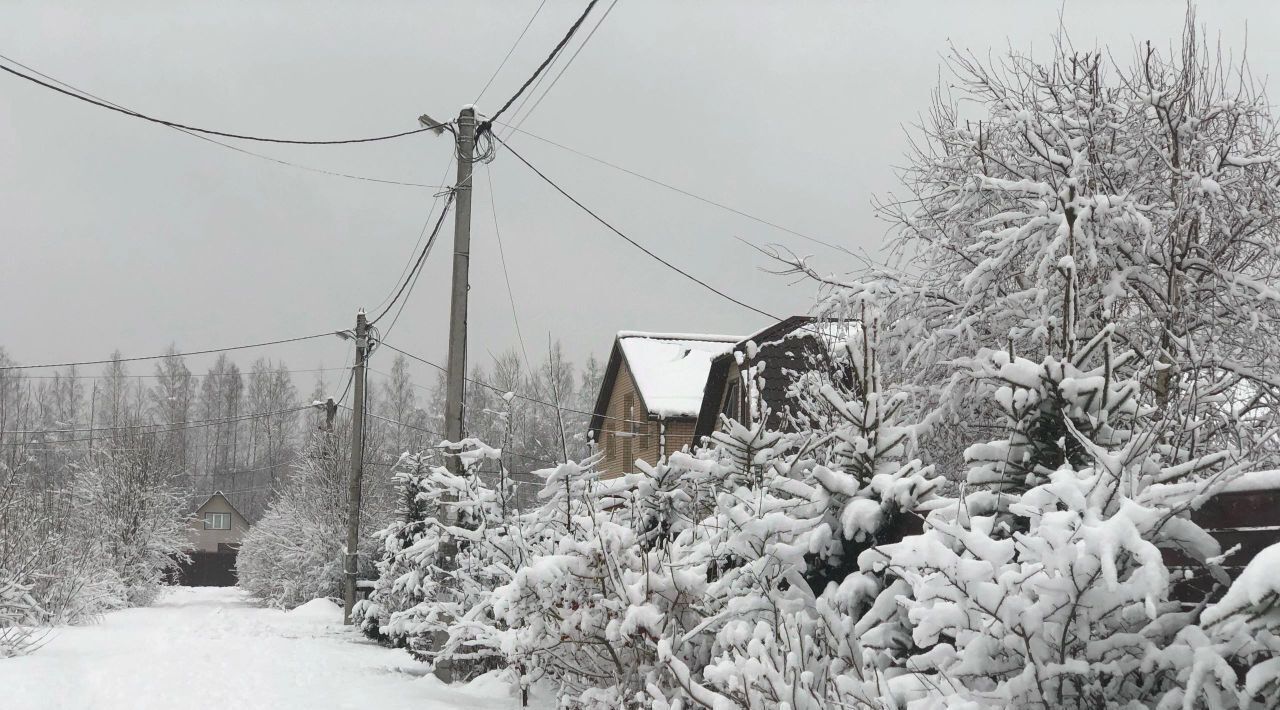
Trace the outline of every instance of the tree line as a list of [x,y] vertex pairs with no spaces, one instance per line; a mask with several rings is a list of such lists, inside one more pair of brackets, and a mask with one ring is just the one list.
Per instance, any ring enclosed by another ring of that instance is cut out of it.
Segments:
[[[340,395],[349,379],[345,368],[320,369],[312,379],[309,396],[301,397],[298,375],[285,362],[260,357],[244,369],[226,354],[219,355],[203,374],[194,373],[181,353],[174,347],[147,372],[135,372],[119,350],[96,376],[75,365],[52,371],[0,370],[0,460],[11,470],[20,466],[47,470],[49,480],[57,480],[57,469],[93,450],[120,450],[136,433],[152,432],[173,463],[174,475],[196,496],[219,490],[229,494],[245,516],[256,521],[307,446],[310,433],[322,427],[325,414],[309,405]],[[545,361],[531,364],[512,348],[495,357],[491,366],[473,365],[464,405],[467,431],[491,439],[510,438],[513,465],[518,469],[563,459],[566,452],[580,454],[585,443],[585,414],[592,409],[601,374],[599,362],[590,356],[581,371],[568,361],[558,343],[550,347]],[[373,359],[366,407],[372,416],[367,423],[370,460],[384,462],[443,438],[444,383],[442,374],[427,387],[414,381],[408,359],[398,353],[384,372]],[[0,368],[22,364],[0,346]],[[559,416],[540,416],[553,405],[566,408]]]
[[[264,540],[287,530],[292,547],[304,546],[314,566],[294,567],[295,579],[318,580],[317,586],[274,592],[279,602],[305,591],[307,599],[336,593],[337,580],[320,571],[329,563],[340,565],[341,530],[346,518],[346,477],[350,468],[348,408],[329,423],[322,403],[330,397],[341,399],[349,379],[344,368],[316,370],[309,397],[300,397],[296,373],[281,361],[258,357],[244,370],[225,353],[198,375],[175,347],[140,373],[117,350],[97,376],[73,365],[57,370],[0,369],[0,656],[23,652],[38,643],[37,629],[89,620],[106,610],[149,602],[189,545],[188,521],[196,506],[215,491],[223,491]],[[582,454],[589,412],[601,370],[593,357],[579,371],[554,344],[545,362],[532,367],[512,350],[496,358],[492,369],[475,367],[466,393],[466,427],[511,443],[506,461],[518,471]],[[407,357],[397,355],[385,370],[371,370],[366,406],[365,529],[371,532],[388,522],[395,505],[391,469],[402,453],[435,447],[443,437],[443,380],[428,388],[413,381]],[[0,368],[21,364],[0,346]],[[254,580],[253,556],[241,576]],[[538,410],[565,408],[557,417]]]

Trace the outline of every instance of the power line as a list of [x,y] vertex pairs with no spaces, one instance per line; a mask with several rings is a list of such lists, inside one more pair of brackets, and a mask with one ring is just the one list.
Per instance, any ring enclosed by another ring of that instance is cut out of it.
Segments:
[[[418,237],[400,274],[388,293],[372,310],[378,310],[395,294],[396,286],[415,262],[415,256],[418,252],[419,247],[426,236],[439,201],[444,192],[436,192],[427,216],[424,221]],[[453,167],[456,156],[456,151],[451,151],[445,170],[440,179],[442,185],[447,178],[449,171]]]
[[744,302],[720,290],[653,252],[622,232],[571,195],[530,163],[509,145],[495,135],[495,139],[520,161],[558,192],[611,231],[654,260],[724,299],[756,313],[777,321],[781,319],[761,309]]
[[524,359],[526,368],[532,373],[533,369],[529,358],[519,321],[518,314],[505,257],[505,252],[501,236],[496,208],[496,196],[492,179],[492,170],[486,165],[485,172],[489,187],[489,195],[494,228],[505,282],[509,298],[515,329]]
[[640,173],[630,169],[527,131],[519,127],[523,122],[515,125],[498,122],[513,131],[564,150],[597,163],[625,173],[677,193],[758,223],[800,238],[861,259],[857,254],[846,248],[751,214],[731,206],[694,193]]
[[[569,412],[590,416],[597,416],[596,414],[549,402],[510,391],[510,394],[516,398]],[[447,368],[384,342],[381,344],[409,358],[434,368],[442,372],[447,372]],[[507,395],[508,391],[482,381],[467,377],[466,381],[480,386],[502,395]],[[630,424],[645,424],[645,422],[601,414],[602,419],[618,421]],[[428,389],[417,384],[413,385],[426,391]],[[385,376],[390,376],[385,373],[373,370]]]
[[600,19],[595,25],[587,36],[570,57],[538,99],[519,121],[516,125],[522,125],[537,108],[546,97],[554,88],[560,79],[594,35],[607,18],[619,0],[613,0]]
[[479,93],[473,103],[478,103],[488,89],[492,84],[536,19],[545,5],[547,0],[541,0],[537,8],[524,27],[500,63]]
[[[404,294],[407,302],[406,290],[412,291],[412,284],[416,284],[417,277],[439,234],[450,207],[453,202],[456,190],[450,189],[443,208],[429,238],[409,273],[404,279],[398,291],[381,313],[370,321],[370,325],[374,325],[390,311]],[[392,323],[392,328],[399,315],[399,311]]]
[[[278,164],[320,174],[370,182],[424,188],[440,186],[404,181],[369,177],[312,167],[258,153],[204,136],[182,128],[170,127],[175,130],[191,137],[240,153]],[[86,96],[122,109],[129,110],[69,83],[43,73],[10,57],[0,54],[0,59],[25,69],[43,78]]]
[[242,415],[235,417],[185,421],[181,422],[163,422],[116,426],[94,427],[70,427],[57,429],[37,430],[20,430],[0,431],[0,435],[31,435],[82,432],[112,431],[140,429],[155,427],[167,427],[192,428],[197,425],[209,426],[295,412],[311,407],[307,405],[273,412]]
[[175,130],[195,138],[247,155],[282,165],[320,174],[368,182],[418,188],[430,188],[439,189],[443,185],[436,185],[406,181],[371,177],[312,167],[292,162],[251,151],[226,143],[180,128],[175,128]]
[[528,88],[546,69],[556,58],[580,27],[599,0],[590,0],[586,8],[551,52],[524,83],[493,116],[480,124],[477,128],[477,137],[490,130],[491,124],[499,118]]
[[[48,444],[60,444],[93,441],[103,439],[123,438],[129,436],[162,434],[248,420],[293,413],[311,409],[313,405],[302,405],[294,408],[272,412],[253,414],[219,420],[209,420],[203,423],[193,423],[189,426],[184,426],[146,431],[132,431],[121,433],[97,435],[98,431],[113,431],[117,429],[133,429],[169,426],[164,424],[135,425],[128,427],[81,428],[56,430],[47,430],[35,433],[53,434],[68,432],[89,431],[93,436],[80,438],[33,441],[19,441],[3,442],[8,446],[38,446]],[[0,432],[4,434],[20,434],[24,432]]]
[[[289,460],[256,468],[227,471],[211,471],[198,475],[205,478],[213,478],[221,476],[229,476],[253,472],[258,472],[273,469],[282,466],[290,466],[299,463],[310,455],[305,453]],[[229,494],[262,490],[270,490],[270,486],[265,488],[258,488],[242,489],[230,491],[220,491],[225,494]],[[206,495],[212,495],[212,493],[196,493],[195,496]]]
[[[393,134],[360,138],[329,140],[310,140],[271,138],[208,129],[153,117],[113,103],[71,91],[0,63],[0,70],[58,93],[107,110],[161,125],[204,134],[249,141],[283,144],[304,145],[337,145],[366,143],[389,140],[429,131],[439,131],[449,127],[448,123],[433,125]],[[51,81],[62,82],[52,78]]]
[[166,354],[102,360],[69,362],[29,365],[16,365],[0,367],[0,371],[65,367],[130,362],[161,359],[172,357],[181,357],[233,351],[290,343],[331,336],[332,332],[327,332],[293,338],[220,348],[216,348],[182,353],[170,353]]
[[[439,432],[378,415],[366,412],[366,416],[413,430],[437,436],[443,439],[447,439],[446,435]],[[521,458],[532,461],[554,465],[558,465],[557,463],[519,452],[513,451],[504,448],[500,450],[505,454],[509,454]],[[453,450],[455,446],[437,445],[425,447],[436,450]],[[350,410],[351,408],[343,405],[343,408]]]
[[[95,380],[120,378],[139,379],[154,379],[168,377],[167,375],[143,374],[103,375],[70,375],[56,374],[54,375],[25,375],[23,379],[56,379]],[[207,373],[203,374],[191,373],[190,377],[194,379],[205,379],[219,377],[236,377],[247,378],[252,375],[252,371],[247,372],[239,372]],[[340,371],[349,369],[345,367],[329,368],[293,369],[284,370],[290,374],[297,374]]]

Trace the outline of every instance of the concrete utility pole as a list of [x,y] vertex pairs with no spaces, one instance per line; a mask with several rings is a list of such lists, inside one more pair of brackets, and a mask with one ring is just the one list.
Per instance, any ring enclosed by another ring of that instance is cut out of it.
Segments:
[[355,330],[355,363],[353,371],[354,395],[351,441],[348,504],[347,550],[344,559],[344,624],[352,624],[351,614],[355,603],[360,516],[362,485],[364,424],[365,414],[364,408],[366,375],[366,362],[368,351],[368,326],[365,312],[361,309],[357,314]]
[[[468,306],[470,231],[475,139],[476,129],[475,110],[471,105],[461,109],[457,122],[457,179],[455,187],[455,228],[449,339],[448,346],[446,402],[446,437],[451,442],[458,442],[464,437],[463,406],[466,368],[467,314]],[[442,543],[437,554],[441,567],[450,568],[457,551],[456,542],[449,540]],[[452,682],[454,678],[452,663],[446,662],[436,664],[434,675],[446,682]],[[446,463],[450,470],[458,474],[462,473],[463,466],[458,456],[449,456]],[[446,496],[441,502],[445,507],[443,513],[446,520],[454,522],[454,512],[448,506],[453,496]],[[447,640],[447,634],[438,631],[433,638],[433,647],[439,650]]]
[[[460,441],[463,436],[463,404],[466,369],[467,316],[469,281],[469,261],[472,191],[476,124],[474,107],[466,106],[461,109],[457,122],[457,167],[455,227],[449,338],[448,345],[446,403],[446,435],[450,442]],[[461,465],[456,456],[449,459],[450,470],[461,473]]]

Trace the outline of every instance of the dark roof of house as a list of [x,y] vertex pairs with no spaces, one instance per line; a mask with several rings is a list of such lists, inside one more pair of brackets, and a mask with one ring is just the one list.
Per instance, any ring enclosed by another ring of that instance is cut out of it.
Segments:
[[[807,356],[827,352],[817,341],[820,334],[809,332],[813,317],[798,315],[789,317],[762,329],[741,341],[730,351],[713,359],[695,429],[695,441],[712,433],[719,418],[721,398],[734,364],[740,356],[742,365],[749,366],[760,360],[766,361],[769,370],[765,375],[766,386],[760,393],[776,417],[781,417],[786,403],[785,391],[790,381],[782,373],[787,370],[799,371],[811,367]],[[784,341],[797,337],[803,340],[794,347]],[[749,343],[754,343],[756,347],[755,358],[749,355]]]

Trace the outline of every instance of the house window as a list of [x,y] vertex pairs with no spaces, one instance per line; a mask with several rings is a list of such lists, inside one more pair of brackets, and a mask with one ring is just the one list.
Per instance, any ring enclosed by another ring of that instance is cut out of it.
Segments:
[[735,381],[729,384],[722,405],[721,414],[731,419],[737,420],[739,417],[739,400],[740,396],[739,383]]
[[634,414],[634,399],[632,394],[624,394],[622,410],[624,421],[622,425],[623,432],[615,435],[623,440],[620,442],[621,456],[621,469],[624,473],[632,471],[634,461],[633,446],[633,440],[636,430],[632,421]]
[[230,525],[231,517],[229,513],[206,513],[204,516],[204,529],[209,530],[230,530]]

